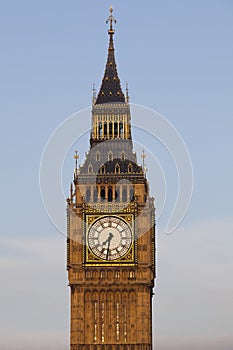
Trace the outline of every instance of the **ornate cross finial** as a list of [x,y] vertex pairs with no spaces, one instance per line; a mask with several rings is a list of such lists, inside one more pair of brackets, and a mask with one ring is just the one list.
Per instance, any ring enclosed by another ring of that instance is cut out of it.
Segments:
[[113,22],[115,23],[117,22],[112,13],[113,13],[113,8],[111,5],[110,10],[110,15],[107,20],[106,22],[107,24],[110,23],[110,28],[108,32],[110,35],[115,33],[113,27]]

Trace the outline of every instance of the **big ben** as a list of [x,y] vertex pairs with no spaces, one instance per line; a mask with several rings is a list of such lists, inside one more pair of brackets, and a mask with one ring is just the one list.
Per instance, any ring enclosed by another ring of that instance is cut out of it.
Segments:
[[70,196],[67,200],[67,264],[69,284],[71,292],[70,313],[70,350],[152,350],[152,302],[155,274],[155,214],[154,201],[149,192],[149,186],[143,166],[137,163],[137,157],[133,149],[133,144],[131,132],[131,118],[128,89],[124,95],[118,74],[115,57],[114,42],[114,25],[116,21],[111,7],[109,17],[107,21],[109,25],[109,42],[107,62],[101,87],[98,94],[93,96],[91,121],[90,148],[82,165],[78,165],[78,155],[76,151],[76,164],[73,181],[71,185]]

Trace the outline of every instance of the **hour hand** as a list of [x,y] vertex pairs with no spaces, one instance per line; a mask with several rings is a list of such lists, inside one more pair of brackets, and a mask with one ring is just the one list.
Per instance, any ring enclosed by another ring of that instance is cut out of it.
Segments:
[[113,237],[113,235],[110,231],[108,239],[104,242],[103,241],[103,245],[106,245],[109,241],[109,244],[111,240]]

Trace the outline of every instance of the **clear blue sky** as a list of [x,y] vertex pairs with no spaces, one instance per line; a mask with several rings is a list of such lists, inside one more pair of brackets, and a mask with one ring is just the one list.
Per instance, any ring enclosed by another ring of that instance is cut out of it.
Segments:
[[[230,246],[232,242],[233,174],[232,149],[233,109],[232,105],[233,83],[233,47],[232,43],[233,23],[233,2],[229,0],[172,0],[137,2],[131,0],[123,1],[44,1],[1,1],[0,29],[1,163],[1,262],[2,285],[0,299],[2,303],[0,349],[27,349],[32,342],[39,340],[46,350],[57,338],[62,350],[66,348],[68,329],[68,292],[65,268],[65,240],[51,224],[45,212],[41,201],[38,182],[40,158],[45,144],[55,128],[70,115],[90,105],[92,83],[100,84],[106,60],[107,38],[105,21],[112,3],[117,20],[115,42],[118,67],[123,86],[129,81],[131,102],[153,108],[169,119],[182,135],[190,152],[194,168],[195,180],[194,194],[189,212],[179,230],[171,238],[161,234],[159,240],[159,273],[156,304],[156,350],[195,349],[199,348],[228,350],[233,348],[231,309],[233,284],[231,280],[233,261]],[[69,163],[70,181],[72,177],[72,159]],[[67,194],[69,184],[67,180],[64,190]],[[11,331],[16,335],[12,340]]]

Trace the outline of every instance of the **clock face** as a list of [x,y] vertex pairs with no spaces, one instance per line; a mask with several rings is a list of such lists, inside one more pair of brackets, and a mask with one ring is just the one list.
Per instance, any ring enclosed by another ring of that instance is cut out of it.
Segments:
[[124,256],[129,250],[132,244],[132,233],[130,228],[126,222],[119,217],[111,216],[105,216],[95,221],[92,225],[89,230],[87,239],[89,247],[95,256],[102,259],[109,261],[116,260]]

